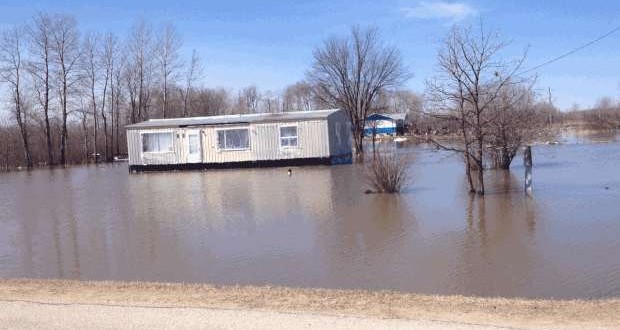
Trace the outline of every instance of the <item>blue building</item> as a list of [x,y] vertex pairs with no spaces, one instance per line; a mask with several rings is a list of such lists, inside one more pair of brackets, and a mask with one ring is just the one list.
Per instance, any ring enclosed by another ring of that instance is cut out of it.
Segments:
[[405,128],[407,113],[386,113],[380,114],[376,113],[367,117],[364,129],[365,136],[380,135],[390,135],[394,136],[399,135],[403,135]]

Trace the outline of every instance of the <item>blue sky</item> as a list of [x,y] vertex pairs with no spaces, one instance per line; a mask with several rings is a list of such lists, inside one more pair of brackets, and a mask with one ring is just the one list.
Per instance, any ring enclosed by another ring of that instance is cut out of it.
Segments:
[[[425,81],[434,74],[436,55],[440,41],[454,23],[476,23],[481,17],[487,27],[497,29],[503,37],[511,42],[506,55],[517,57],[526,46],[530,49],[525,68],[532,67],[587,42],[620,25],[620,5],[615,1],[386,1],[288,1],[126,0],[1,0],[0,5],[0,27],[27,22],[38,10],[75,15],[82,30],[114,31],[124,35],[138,17],[144,18],[155,26],[167,22],[174,22],[184,40],[183,52],[188,55],[194,47],[200,53],[204,66],[203,82],[206,86],[234,88],[255,84],[262,90],[276,90],[302,79],[312,60],[312,49],[330,35],[347,33],[351,25],[373,25],[379,28],[385,41],[400,48],[405,61],[414,74],[406,86],[422,93]],[[602,95],[620,98],[620,32],[582,51],[537,71],[537,87],[542,91],[550,87],[556,104],[564,109],[578,103],[582,108],[590,106]]]

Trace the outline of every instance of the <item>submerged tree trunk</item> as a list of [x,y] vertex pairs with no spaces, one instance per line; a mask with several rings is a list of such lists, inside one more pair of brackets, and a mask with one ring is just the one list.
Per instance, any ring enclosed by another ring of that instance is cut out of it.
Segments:
[[493,151],[493,164],[495,168],[505,170],[509,170],[513,160],[516,155],[515,151],[511,150],[507,147],[500,147]]
[[361,129],[355,125],[353,134],[354,138],[354,142],[356,151],[359,154],[363,154],[364,150],[363,149],[363,145],[364,133],[363,128]]
[[62,123],[61,136],[60,147],[61,159],[60,161],[62,165],[67,165],[67,160],[66,153],[68,136],[67,123],[68,114],[67,109],[67,100],[66,100],[68,93],[66,83],[63,83],[62,102]]
[[17,123],[22,141],[25,161],[28,168],[33,166],[28,136],[27,117],[25,113],[25,107],[22,95],[22,71],[23,67],[22,58],[22,42],[21,35],[22,31],[18,28],[14,28],[3,32],[0,39],[0,78],[2,82],[7,82],[10,86],[15,119]]
[[26,161],[26,165],[29,169],[33,167],[33,162],[30,149],[29,142],[28,132],[26,124],[21,117],[21,114],[18,112],[16,113],[18,124],[21,134],[24,150],[24,156]]
[[89,156],[89,133],[86,113],[83,113],[81,123],[84,137],[83,142],[83,157],[82,162],[88,162]]
[[475,192],[475,187],[472,176],[471,169],[471,164],[473,160],[471,158],[468,153],[465,153],[465,160],[464,158],[466,169],[466,175],[468,182],[469,186],[469,190],[470,194]]

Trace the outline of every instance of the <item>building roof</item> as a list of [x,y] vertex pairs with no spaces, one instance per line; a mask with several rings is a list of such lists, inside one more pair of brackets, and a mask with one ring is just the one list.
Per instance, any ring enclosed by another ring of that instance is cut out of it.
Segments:
[[399,120],[405,120],[407,115],[407,113],[377,113],[371,115],[367,117],[367,120],[380,120],[384,119]]
[[325,110],[301,111],[292,112],[270,113],[244,114],[211,116],[178,118],[152,119],[131,125],[127,125],[126,128],[132,129],[139,128],[185,127],[190,126],[223,125],[269,122],[298,121],[304,120],[323,119],[339,111],[339,109],[329,109]]

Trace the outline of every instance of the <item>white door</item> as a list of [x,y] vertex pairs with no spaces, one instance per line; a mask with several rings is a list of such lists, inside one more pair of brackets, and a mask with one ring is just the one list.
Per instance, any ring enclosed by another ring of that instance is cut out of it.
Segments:
[[186,142],[187,162],[190,163],[197,163],[201,162],[201,155],[202,151],[200,135],[200,130],[191,130],[187,132],[187,144]]

